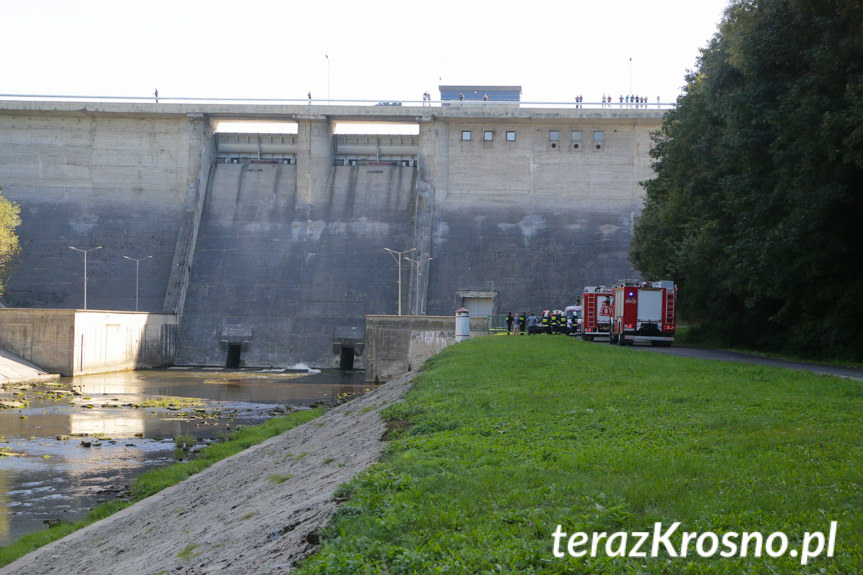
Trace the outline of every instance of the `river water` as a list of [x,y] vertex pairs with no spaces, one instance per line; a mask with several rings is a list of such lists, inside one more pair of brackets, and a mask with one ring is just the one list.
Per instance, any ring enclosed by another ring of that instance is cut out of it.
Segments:
[[198,440],[195,449],[243,425],[256,424],[291,409],[304,409],[319,402],[334,404],[370,390],[362,372],[319,371],[255,371],[197,370],[177,368],[104,374],[60,379],[57,384],[5,391],[0,399],[26,404],[0,410],[0,547],[27,533],[44,529],[53,522],[79,520],[96,504],[122,496],[135,477],[147,469],[177,462],[175,437],[193,435]]

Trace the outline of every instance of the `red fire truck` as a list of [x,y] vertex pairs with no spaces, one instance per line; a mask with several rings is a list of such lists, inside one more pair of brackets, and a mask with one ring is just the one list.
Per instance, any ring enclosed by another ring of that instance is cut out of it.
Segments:
[[621,345],[631,345],[635,342],[648,342],[652,345],[672,346],[676,325],[676,307],[677,289],[673,281],[660,281],[656,282],[627,280],[615,286],[613,296],[613,312],[609,342]]
[[612,320],[613,302],[613,289],[605,286],[585,286],[582,302],[582,320],[580,328],[580,335],[583,340],[590,341],[597,337],[608,337]]

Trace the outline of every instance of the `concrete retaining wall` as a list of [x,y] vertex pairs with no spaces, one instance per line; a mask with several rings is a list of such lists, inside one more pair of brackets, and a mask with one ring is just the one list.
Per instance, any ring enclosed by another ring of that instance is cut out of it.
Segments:
[[[419,369],[425,361],[449,345],[455,343],[455,316],[399,316],[367,316],[365,338],[365,378],[367,382],[381,383],[407,372]],[[470,318],[471,337],[489,334],[488,318]]]
[[67,376],[157,367],[171,364],[175,353],[176,337],[176,316],[162,314],[132,313],[96,311],[0,308],[0,347],[40,367],[45,371]]

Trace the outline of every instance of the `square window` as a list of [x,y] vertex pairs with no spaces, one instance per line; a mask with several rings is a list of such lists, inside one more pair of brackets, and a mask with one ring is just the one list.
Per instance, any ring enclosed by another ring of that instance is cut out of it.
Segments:
[[487,142],[492,141],[493,141],[493,136],[494,132],[493,131],[486,130],[483,134],[483,140]]
[[559,131],[550,131],[549,134],[549,140],[553,142],[557,142],[560,138]]
[[582,132],[580,131],[572,131],[571,134],[571,141],[574,143],[580,143],[582,140]]
[[602,142],[604,139],[604,132],[600,131],[594,131],[593,134],[593,140],[596,142]]
[[514,131],[507,131],[506,134],[506,141],[512,142],[516,141],[516,132]]
[[470,141],[471,139],[471,131],[462,131],[462,138],[461,136],[462,141]]

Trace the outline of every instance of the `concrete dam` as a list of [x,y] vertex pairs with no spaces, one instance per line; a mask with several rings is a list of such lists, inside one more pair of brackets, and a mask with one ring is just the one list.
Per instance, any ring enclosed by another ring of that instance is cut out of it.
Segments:
[[[559,308],[575,302],[583,287],[635,275],[627,256],[633,223],[641,208],[643,190],[638,183],[651,177],[649,132],[661,126],[661,109],[526,108],[517,103],[475,102],[417,106],[41,101],[0,101],[0,183],[5,197],[21,205],[21,254],[7,282],[3,303],[6,307],[81,309],[87,272],[87,308],[173,314],[177,317],[175,365],[286,367],[301,363],[316,367],[361,366],[366,315],[407,314],[449,315],[463,306],[480,315]],[[236,133],[216,128],[224,121],[281,121],[294,126],[289,133]],[[414,134],[349,134],[335,129],[355,121],[417,126]],[[396,259],[386,249],[410,253]]]

